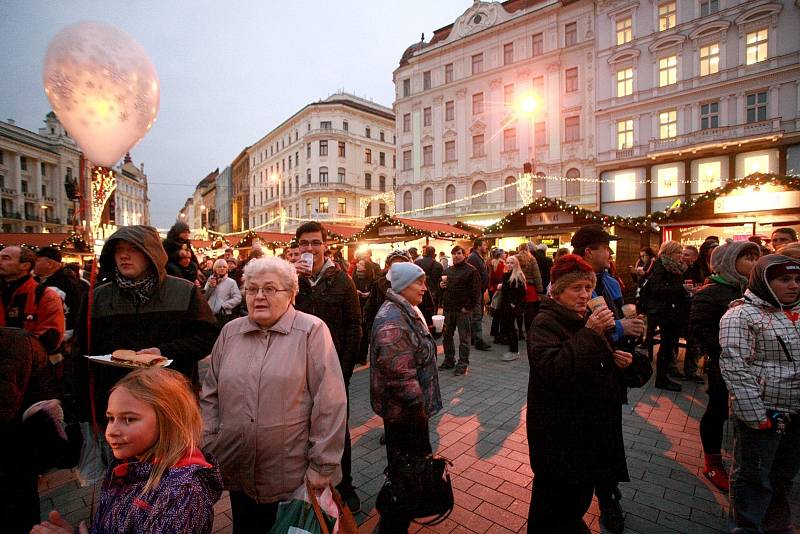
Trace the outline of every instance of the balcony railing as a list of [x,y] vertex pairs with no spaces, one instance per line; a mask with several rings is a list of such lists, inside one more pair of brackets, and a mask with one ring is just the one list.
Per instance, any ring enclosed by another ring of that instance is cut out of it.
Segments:
[[42,216],[35,214],[29,213],[25,213],[25,219],[29,221],[42,221]]
[[37,199],[37,195],[34,193],[30,192],[26,192],[25,191],[24,196],[26,199],[35,200]]
[[0,193],[4,194],[5,195],[12,195],[12,196],[16,194],[16,191],[17,190],[4,187],[0,188]]
[[55,201],[54,197],[46,196],[44,198],[44,202],[49,203],[54,203]]
[[61,224],[61,222],[59,218],[55,217],[45,216],[45,222],[51,224]]
[[20,220],[22,219],[22,215],[18,212],[14,212],[6,211],[7,212],[3,212],[3,218],[16,219]]
[[700,130],[666,139],[652,139],[649,144],[649,152],[658,152],[678,149],[695,145],[713,142],[717,144],[753,136],[781,132],[781,117],[764,121]]

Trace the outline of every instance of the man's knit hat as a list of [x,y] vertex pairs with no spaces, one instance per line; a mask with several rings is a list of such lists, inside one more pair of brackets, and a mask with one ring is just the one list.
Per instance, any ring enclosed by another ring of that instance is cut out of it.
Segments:
[[418,279],[425,276],[424,270],[416,264],[408,262],[397,262],[392,264],[386,276],[390,283],[393,290],[398,293],[401,292]]
[[567,254],[562,256],[556,261],[551,269],[550,276],[551,287],[550,291],[551,295],[555,296],[561,293],[570,285],[576,281],[581,280],[591,281],[593,285],[596,283],[596,276],[591,265],[585,261],[582,257],[574,254]]

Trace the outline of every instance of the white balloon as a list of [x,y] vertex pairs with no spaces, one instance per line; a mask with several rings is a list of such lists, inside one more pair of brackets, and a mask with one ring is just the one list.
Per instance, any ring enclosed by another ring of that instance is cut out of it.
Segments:
[[66,27],[53,38],[46,52],[43,74],[45,92],[58,118],[81,148],[89,160],[98,165],[109,167],[113,165],[149,131],[156,119],[159,107],[160,85],[155,68],[141,45],[127,33],[113,26],[99,22],[80,22]]

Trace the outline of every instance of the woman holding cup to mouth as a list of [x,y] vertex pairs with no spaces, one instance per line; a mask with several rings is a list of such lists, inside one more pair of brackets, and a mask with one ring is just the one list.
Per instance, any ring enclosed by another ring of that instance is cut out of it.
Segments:
[[[601,300],[590,298],[597,282],[592,266],[579,256],[570,254],[558,258],[551,271],[551,289],[531,327],[528,346],[530,373],[528,394],[527,431],[532,469],[535,474],[527,532],[565,532],[588,533],[583,517],[590,504],[595,489],[629,480],[622,435],[621,406],[625,390],[622,370],[630,366],[633,358],[630,353],[613,349],[608,340],[608,331],[615,328],[614,314]],[[614,501],[618,507],[619,494]]]

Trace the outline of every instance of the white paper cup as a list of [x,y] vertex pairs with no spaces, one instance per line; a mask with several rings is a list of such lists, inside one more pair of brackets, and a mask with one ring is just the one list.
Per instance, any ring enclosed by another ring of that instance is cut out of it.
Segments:
[[599,296],[592,299],[587,302],[587,306],[590,312],[594,312],[596,308],[604,307],[608,307],[603,296]]
[[433,315],[432,318],[434,328],[436,332],[441,332],[443,329],[444,319],[445,319],[443,315]]
[[622,313],[625,318],[635,318],[637,314],[636,308],[635,304],[624,304],[622,307]]

